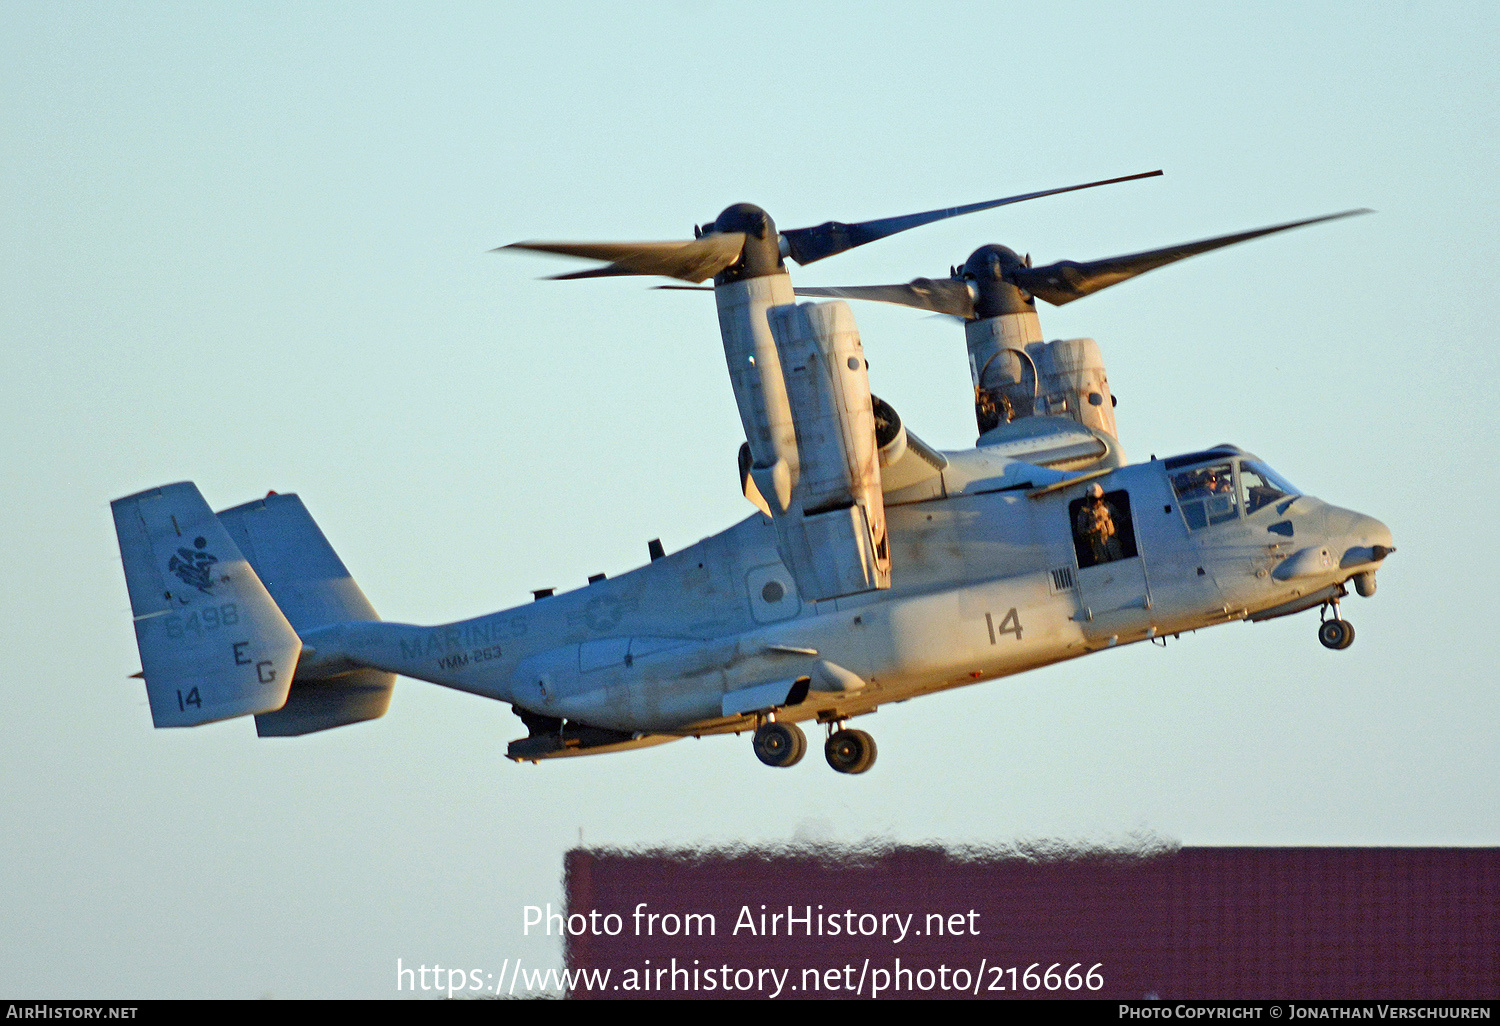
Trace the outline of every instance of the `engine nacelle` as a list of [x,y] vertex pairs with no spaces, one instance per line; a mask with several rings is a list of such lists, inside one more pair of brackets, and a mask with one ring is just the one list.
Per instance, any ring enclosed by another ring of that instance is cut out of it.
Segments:
[[976,373],[976,394],[979,398],[978,418],[981,434],[1010,421],[1030,416],[1065,416],[1088,428],[1116,437],[1117,433],[1113,411],[1114,404],[1100,350],[1093,338],[1078,338],[1000,348],[988,357],[981,373]]
[[777,467],[751,467],[751,475],[768,502],[777,527],[780,552],[804,599],[819,600],[890,586],[890,570],[875,416],[869,388],[867,367],[853,314],[844,302],[773,306],[767,314],[778,352],[796,436],[797,473],[785,510],[767,491],[786,487]]
[[769,309],[795,301],[789,277],[783,273],[738,280],[716,286],[715,294],[730,379],[745,432],[757,483],[767,501],[785,512],[799,474],[795,427],[789,406],[779,352],[766,316]]
[[[1096,341],[1087,338],[1041,341],[1036,313],[1027,311],[970,321],[965,326],[975,393],[975,410],[981,445],[1015,442],[1045,431],[1034,418],[1059,418],[1076,423],[1084,431],[1073,433],[1099,438],[1096,456],[1073,454],[1078,445],[1067,449],[1066,469],[1083,469],[1092,463],[1122,464],[1112,398],[1103,359]],[[1029,458],[1020,452],[1016,458]]]

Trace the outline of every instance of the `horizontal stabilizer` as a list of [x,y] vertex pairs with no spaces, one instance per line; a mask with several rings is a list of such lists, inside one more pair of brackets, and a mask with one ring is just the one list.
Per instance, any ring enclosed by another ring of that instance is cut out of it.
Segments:
[[189,726],[279,709],[286,701],[302,643],[232,539],[192,482],[183,482],[145,491],[114,501],[112,506],[153,720],[156,727]]
[[281,737],[298,736],[380,718],[388,710],[393,692],[396,674],[370,668],[362,668],[327,680],[295,680],[285,705],[277,711],[256,715],[256,730],[259,737]]

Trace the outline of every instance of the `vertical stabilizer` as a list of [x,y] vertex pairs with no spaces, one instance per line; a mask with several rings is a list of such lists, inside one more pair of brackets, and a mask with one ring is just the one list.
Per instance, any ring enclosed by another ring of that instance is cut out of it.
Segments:
[[[378,615],[297,495],[272,495],[220,512],[217,517],[243,552],[282,612],[300,635],[331,624],[380,620]],[[295,736],[379,718],[389,709],[396,674],[367,667],[356,667],[329,674],[298,673],[284,707],[255,717],[259,736]]]
[[145,491],[112,502],[112,506],[153,720],[156,727],[190,726],[278,709],[285,705],[302,644],[238,547],[192,483],[184,482]]

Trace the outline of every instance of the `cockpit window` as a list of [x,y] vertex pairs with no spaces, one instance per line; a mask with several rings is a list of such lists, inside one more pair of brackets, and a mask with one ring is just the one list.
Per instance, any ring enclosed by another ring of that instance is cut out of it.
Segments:
[[1247,516],[1253,514],[1259,509],[1286,496],[1300,494],[1299,490],[1262,463],[1254,460],[1242,460],[1240,468],[1241,486]]
[[1233,482],[1232,464],[1228,460],[1171,474],[1171,481],[1184,517],[1190,529],[1197,529],[1231,520],[1238,516],[1239,503]]

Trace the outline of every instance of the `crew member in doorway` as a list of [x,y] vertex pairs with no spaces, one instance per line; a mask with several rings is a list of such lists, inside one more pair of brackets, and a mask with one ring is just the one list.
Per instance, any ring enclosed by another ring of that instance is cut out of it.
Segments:
[[1095,563],[1102,563],[1123,558],[1123,552],[1116,528],[1116,512],[1111,504],[1105,501],[1102,486],[1095,484],[1090,487],[1087,500],[1079,509],[1075,524],[1076,534],[1090,546]]

